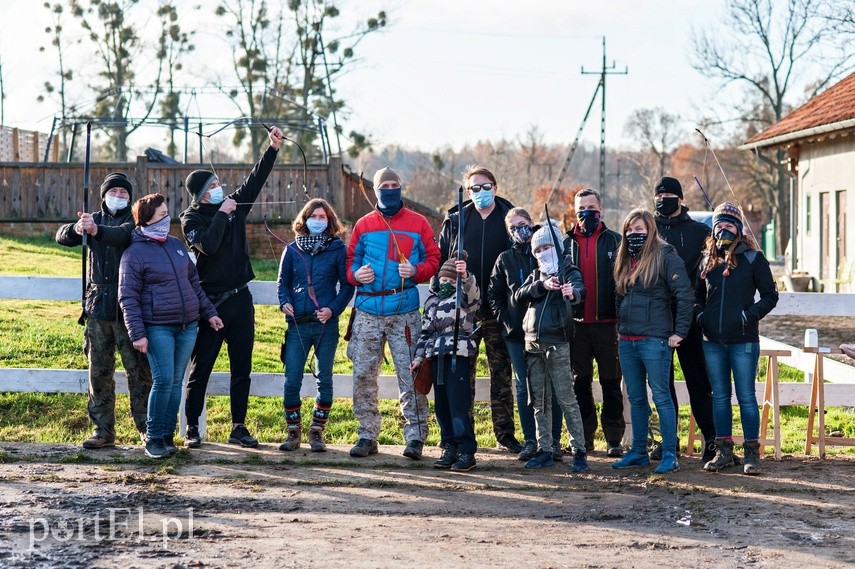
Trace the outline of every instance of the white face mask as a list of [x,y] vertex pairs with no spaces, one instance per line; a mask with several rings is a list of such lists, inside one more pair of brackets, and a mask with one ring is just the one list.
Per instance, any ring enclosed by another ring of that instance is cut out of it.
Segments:
[[128,199],[116,197],[117,196],[105,195],[105,201],[106,207],[113,213],[114,213],[127,207],[129,201]]
[[550,247],[534,254],[538,262],[540,271],[545,275],[554,275],[558,273],[558,257],[554,247]]

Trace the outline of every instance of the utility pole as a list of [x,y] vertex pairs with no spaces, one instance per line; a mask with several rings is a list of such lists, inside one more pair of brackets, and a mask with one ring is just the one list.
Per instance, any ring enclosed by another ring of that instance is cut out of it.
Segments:
[[605,202],[606,192],[605,144],[606,104],[606,76],[614,74],[617,75],[627,75],[629,70],[625,67],[623,71],[614,71],[616,66],[613,59],[611,65],[607,65],[606,50],[606,39],[603,35],[602,42],[602,65],[600,71],[585,71],[584,65],[581,70],[581,74],[600,75],[601,95],[601,116],[600,135],[599,190]]

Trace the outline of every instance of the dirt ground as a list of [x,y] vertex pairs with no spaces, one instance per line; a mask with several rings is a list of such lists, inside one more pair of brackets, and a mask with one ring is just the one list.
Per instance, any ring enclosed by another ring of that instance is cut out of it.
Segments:
[[407,566],[464,567],[839,567],[855,563],[855,458],[788,457],[780,462],[765,460],[763,474],[752,478],[733,470],[718,474],[701,472],[700,458],[682,457],[680,473],[654,476],[648,468],[615,472],[602,452],[591,455],[591,473],[571,475],[566,461],[544,471],[526,472],[510,454],[497,450],[479,450],[477,470],[460,475],[431,468],[440,451],[426,448],[426,458],[418,463],[401,456],[402,447],[381,447],[379,454],[365,459],[349,458],[346,447],[335,446],[322,455],[301,450],[286,456],[269,443],[254,451],[213,443],[164,463],[144,459],[140,447],[122,447],[107,451],[81,451],[77,446],[0,443],[0,567],[306,567],[311,565],[348,568]]

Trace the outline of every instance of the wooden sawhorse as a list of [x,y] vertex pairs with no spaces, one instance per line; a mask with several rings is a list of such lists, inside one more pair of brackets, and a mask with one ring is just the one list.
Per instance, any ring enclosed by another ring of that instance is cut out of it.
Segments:
[[[805,454],[809,456],[814,442],[818,444],[819,458],[824,459],[826,455],[825,445],[840,446],[855,446],[855,438],[835,437],[827,437],[825,430],[825,400],[824,377],[824,359],[826,354],[834,353],[838,354],[843,353],[839,348],[819,347],[804,347],[803,352],[816,354],[813,382],[812,381],[808,417],[805,450]],[[815,422],[817,426],[817,434],[813,434]]]
[[[762,408],[760,428],[760,450],[761,456],[765,451],[765,445],[774,445],[774,458],[780,460],[782,456],[781,445],[780,407],[778,381],[779,372],[778,357],[785,357],[793,355],[790,350],[760,349],[760,356],[768,358],[765,381],[765,387]],[[703,437],[698,433],[694,416],[690,413],[687,447],[687,455],[694,456],[694,442],[699,439],[703,445]],[[773,434],[772,440],[767,438],[769,413],[771,409],[772,414]],[[745,442],[743,437],[734,436],[734,442],[739,443]]]

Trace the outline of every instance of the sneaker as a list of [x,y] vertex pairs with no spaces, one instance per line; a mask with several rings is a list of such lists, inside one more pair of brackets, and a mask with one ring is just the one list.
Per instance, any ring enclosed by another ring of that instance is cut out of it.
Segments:
[[532,458],[537,454],[537,446],[536,442],[532,441],[526,441],[522,449],[519,453],[517,458],[521,461],[526,462]]
[[511,453],[516,454],[520,453],[523,449],[523,445],[519,443],[513,435],[511,435],[498,441],[498,445],[507,449],[507,451]]
[[641,466],[650,466],[650,458],[646,452],[642,454],[638,453],[631,449],[619,460],[610,465],[615,469],[623,469]]
[[327,448],[323,436],[323,429],[319,428],[310,428],[308,436],[308,443],[312,452],[326,452]]
[[82,443],[83,448],[91,450],[104,448],[115,447],[115,439],[96,432]]
[[715,458],[716,454],[717,447],[715,439],[711,439],[707,441],[706,440],[704,445],[702,457],[702,463],[706,464],[707,462],[711,461]]
[[169,456],[173,456],[179,452],[179,450],[174,443],[174,435],[164,436],[163,440],[164,446],[167,451]]
[[279,446],[279,450],[284,451],[293,451],[299,449],[301,444],[301,428],[293,429],[289,428],[287,432],[287,437],[285,441]]
[[452,445],[450,445],[443,449],[443,452],[440,458],[434,462],[434,468],[439,469],[447,470],[451,468],[453,464],[457,462],[459,454],[456,447]]
[[414,460],[420,460],[422,456],[423,446],[423,442],[418,440],[409,441],[403,453],[403,456],[410,458]]
[[451,471],[460,472],[467,472],[475,468],[476,462],[473,454],[469,453],[461,453],[458,458],[457,461],[452,464],[450,468]]
[[186,432],[184,438],[184,446],[187,448],[197,448],[201,446],[201,438],[198,426],[196,425],[188,425],[186,428]]
[[650,449],[649,456],[650,460],[655,461],[660,461],[663,455],[663,451],[661,442],[654,442]]
[[562,449],[559,447],[553,449],[553,460],[556,462],[562,462],[563,460],[563,453]]
[[236,424],[234,427],[229,437],[228,442],[231,444],[238,444],[244,447],[254,448],[258,446],[258,441],[251,436],[247,428],[242,424]]
[[615,444],[609,443],[606,453],[608,457],[613,458],[618,458],[622,457],[624,453],[623,449],[619,443]]
[[553,452],[549,451],[540,451],[537,455],[524,464],[524,468],[531,469],[537,469],[554,466]]
[[363,438],[360,438],[355,446],[350,450],[349,454],[353,457],[366,457],[372,454],[377,454],[378,450],[377,441]]
[[146,444],[144,452],[147,457],[155,459],[167,458],[170,454],[165,446],[163,439],[157,439],[149,439]]
[[665,451],[659,464],[653,472],[657,474],[663,474],[679,471],[679,465],[676,454],[669,451]]
[[576,450],[573,456],[573,460],[571,466],[571,471],[577,473],[590,471],[588,464],[587,459],[587,452],[580,450]]

